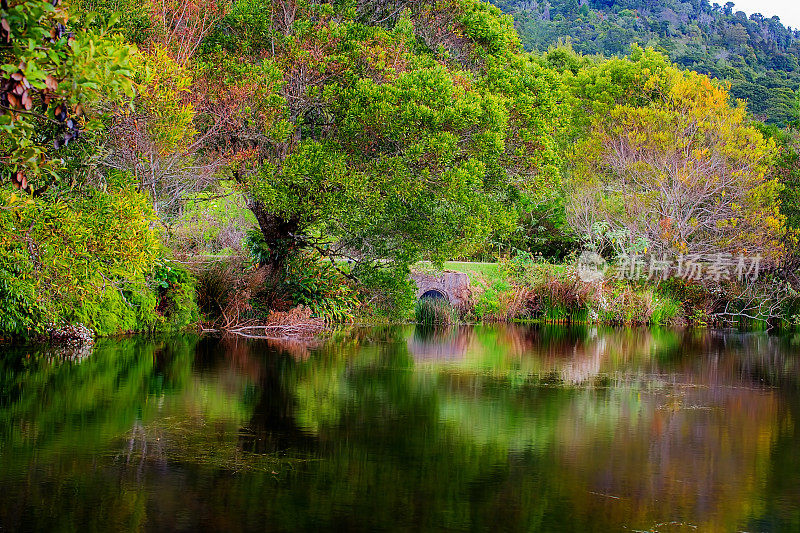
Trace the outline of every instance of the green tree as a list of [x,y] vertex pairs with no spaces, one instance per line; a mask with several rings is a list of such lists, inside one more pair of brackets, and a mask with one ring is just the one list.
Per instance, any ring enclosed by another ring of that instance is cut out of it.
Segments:
[[[58,1],[29,0],[3,3],[0,10],[0,162],[0,334],[25,337],[70,323],[82,323],[103,334],[160,327],[170,314],[182,315],[183,326],[196,317],[186,274],[169,276],[169,267],[158,268],[156,262],[161,253],[152,206],[134,187],[134,174],[103,169],[107,151],[104,141],[110,114],[134,103],[145,108],[173,110],[175,95],[151,94],[133,100],[135,89],[147,85],[133,78],[153,79],[148,73],[159,57],[155,52],[150,61],[120,36],[104,29],[105,21],[93,22],[86,15],[80,20],[70,20],[71,12]],[[182,145],[182,131],[177,138],[159,138],[160,146]],[[160,133],[168,133],[175,122],[161,117]],[[161,78],[181,80],[179,74],[160,68]]]
[[557,76],[522,52],[510,19],[485,3],[466,1],[414,5],[401,14],[384,14],[380,3],[363,3],[357,13],[330,5],[300,5],[292,12],[281,2],[273,3],[268,12],[258,2],[236,1],[216,32],[206,40],[201,58],[204,75],[219,87],[214,104],[231,118],[231,127],[221,130],[212,149],[230,152],[233,173],[246,195],[271,254],[267,262],[278,269],[295,250],[312,249],[330,257],[347,257],[355,262],[352,273],[357,275],[376,265],[404,268],[421,257],[440,260],[479,248],[491,235],[509,233],[523,209],[534,210],[559,186],[558,155],[553,135],[560,127]]

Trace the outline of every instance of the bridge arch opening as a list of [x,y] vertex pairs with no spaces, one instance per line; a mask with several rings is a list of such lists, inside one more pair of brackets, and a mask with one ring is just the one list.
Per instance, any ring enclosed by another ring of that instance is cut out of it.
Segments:
[[419,298],[420,300],[425,299],[440,299],[449,300],[446,294],[438,290],[434,289],[430,289],[423,293]]

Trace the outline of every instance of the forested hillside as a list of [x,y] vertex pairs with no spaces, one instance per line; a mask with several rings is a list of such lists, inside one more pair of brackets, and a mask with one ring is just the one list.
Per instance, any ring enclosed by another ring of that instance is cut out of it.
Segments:
[[523,44],[528,51],[544,51],[560,42],[570,42],[573,48],[582,54],[625,55],[630,53],[632,43],[653,47],[667,54],[673,62],[684,68],[698,71],[730,83],[732,96],[746,100],[750,111],[759,118],[773,124],[782,125],[791,120],[795,102],[794,93],[800,86],[800,31],[785,27],[778,17],[767,18],[757,14],[748,16],[731,2],[721,5],[703,0],[665,0],[491,0],[502,9],[513,16]]

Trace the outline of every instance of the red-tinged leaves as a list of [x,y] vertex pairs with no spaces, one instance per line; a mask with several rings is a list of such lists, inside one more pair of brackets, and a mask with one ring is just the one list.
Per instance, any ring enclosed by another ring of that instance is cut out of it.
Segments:
[[67,117],[66,109],[64,105],[62,104],[58,104],[54,110],[54,115],[55,119],[61,122],[65,121]]
[[28,185],[27,179],[23,171],[18,171],[12,175],[12,182],[13,186],[17,189],[26,189]]
[[11,34],[10,29],[10,25],[7,20],[8,19],[3,18],[0,22],[0,42],[4,42],[6,43],[10,42]]

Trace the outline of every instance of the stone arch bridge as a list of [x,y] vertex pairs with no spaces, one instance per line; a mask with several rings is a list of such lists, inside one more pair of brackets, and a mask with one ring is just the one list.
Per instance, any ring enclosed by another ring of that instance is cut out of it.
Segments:
[[466,273],[450,271],[445,271],[432,274],[419,272],[412,272],[411,279],[416,283],[416,298],[442,298],[447,299],[452,306],[461,309],[465,309],[470,305],[472,294],[469,277]]

